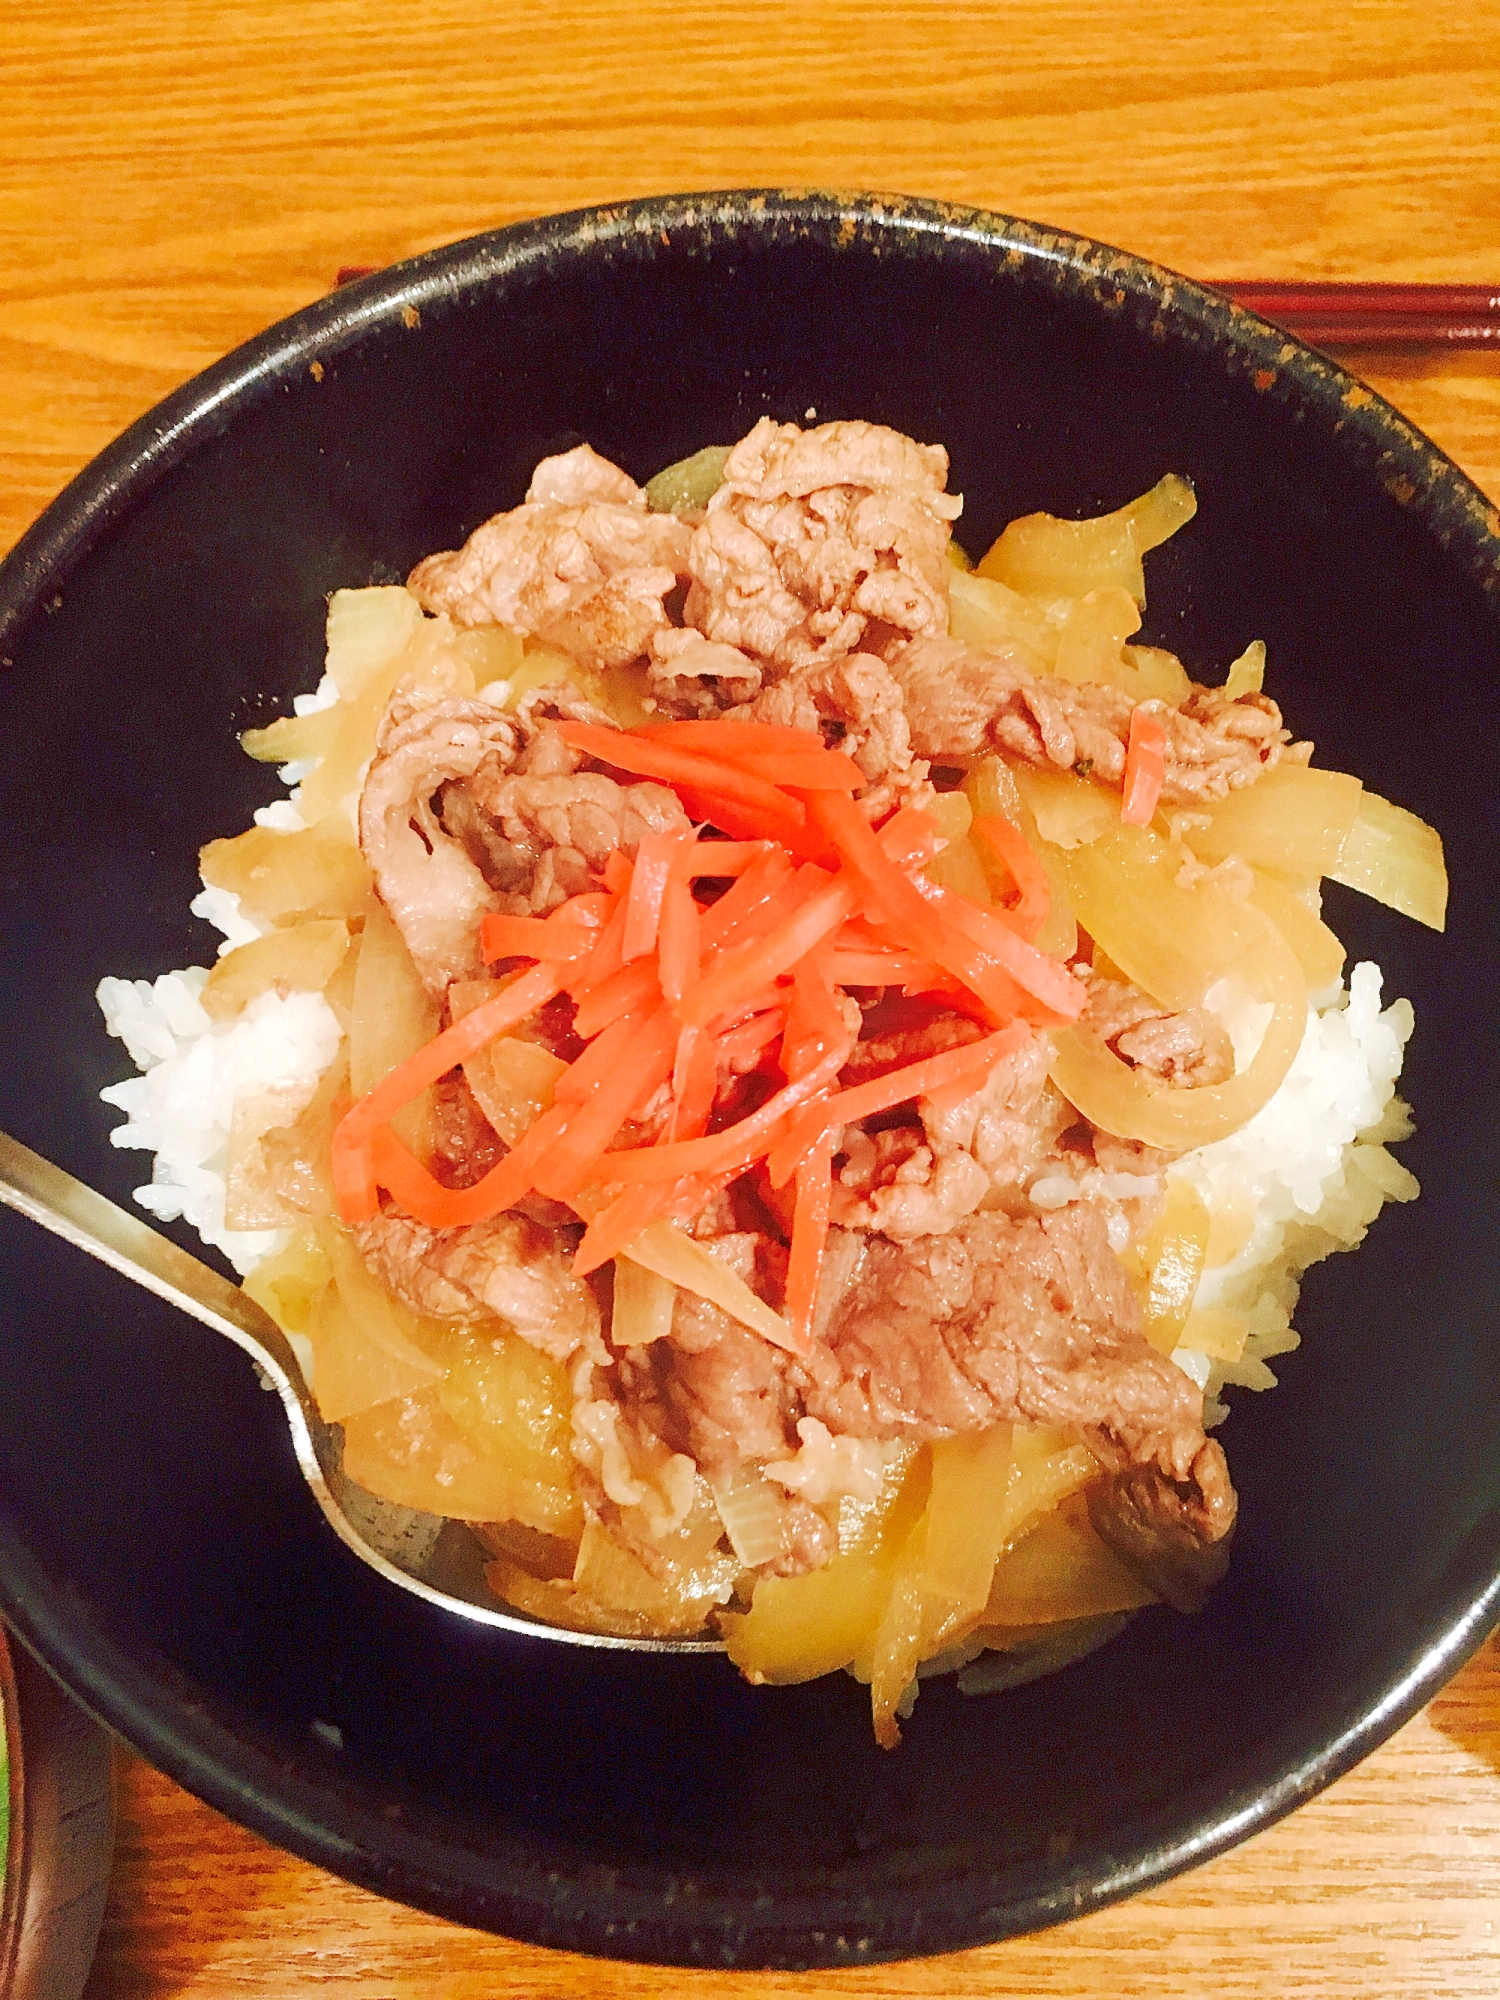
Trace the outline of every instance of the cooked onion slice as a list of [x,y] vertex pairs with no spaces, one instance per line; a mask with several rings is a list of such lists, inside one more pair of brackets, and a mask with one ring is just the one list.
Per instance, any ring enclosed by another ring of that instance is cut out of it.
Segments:
[[1165,1206],[1147,1241],[1150,1270],[1143,1314],[1146,1337],[1160,1352],[1170,1355],[1179,1344],[1205,1264],[1211,1226],[1209,1210],[1193,1183],[1177,1176],[1167,1177]]
[[670,1333],[677,1288],[668,1280],[625,1257],[615,1261],[610,1333],[613,1344],[618,1347],[643,1347]]
[[1234,854],[1253,865],[1293,877],[1314,880],[1335,871],[1361,809],[1361,781],[1344,773],[1284,763],[1262,773],[1254,784],[1233,792],[1207,810],[1206,821],[1195,816],[1185,823],[1185,838],[1199,859],[1214,865]]
[[986,1625],[1033,1626],[1134,1609],[1154,1601],[1153,1594],[1096,1535],[1084,1511],[1065,1509],[1050,1513],[997,1567],[985,1618]]
[[[1206,879],[1186,885],[1179,879],[1179,862],[1169,843],[1149,828],[1123,827],[1117,821],[1109,833],[1062,854],[1072,905],[1078,921],[1124,976],[1169,1009],[1196,1006],[1216,980],[1262,961],[1279,966],[1290,960],[1289,979],[1300,984],[1300,972],[1278,931],[1254,906],[1231,895],[1218,882]],[[1244,977],[1258,998],[1274,999],[1272,990],[1260,991],[1252,973]]]
[[1266,661],[1266,647],[1263,641],[1254,639],[1230,665],[1222,691],[1228,699],[1236,700],[1248,693],[1258,693],[1262,691]]
[[723,1312],[778,1345],[791,1348],[797,1343],[785,1320],[753,1292],[727,1264],[664,1217],[656,1219],[633,1240],[623,1254],[626,1259],[719,1307]]
[[1330,988],[1341,975],[1346,956],[1344,945],[1301,896],[1275,877],[1255,871],[1249,900],[1274,923],[1301,962],[1310,994],[1319,994]]
[[1335,880],[1441,933],[1445,928],[1448,882],[1440,834],[1423,820],[1377,795],[1365,792],[1336,863],[1325,871]]
[[1085,596],[1090,590],[1121,586],[1139,603],[1146,597],[1141,555],[1164,542],[1196,514],[1196,497],[1189,481],[1170,473],[1145,494],[1110,514],[1076,522],[1038,513],[1012,521],[977,566],[980,577],[994,579],[1019,592],[1044,599]]
[[1120,828],[1063,856],[1077,919],[1120,972],[1167,1008],[1180,1009],[1201,1004],[1210,986],[1227,977],[1273,1009],[1259,1049],[1245,1071],[1220,1085],[1184,1089],[1172,1087],[1122,1061],[1088,1031],[1087,1020],[1054,1034],[1053,1082],[1082,1113],[1109,1133],[1174,1150],[1188,1150],[1229,1134],[1253,1116],[1280,1086],[1307,1029],[1307,984],[1301,965],[1281,932],[1253,904],[1235,899],[1213,880],[1183,886],[1169,843],[1148,828]]
[[785,1498],[753,1465],[741,1464],[713,1491],[723,1528],[737,1557],[746,1567],[755,1568],[786,1555],[788,1548]]
[[1282,939],[1267,925],[1268,948],[1255,966],[1257,995],[1272,1002],[1273,1011],[1257,1053],[1246,1070],[1220,1085],[1175,1089],[1141,1070],[1133,1069],[1087,1032],[1072,1027],[1056,1030],[1050,1074],[1058,1089],[1082,1114],[1108,1133],[1175,1151],[1190,1150],[1234,1133],[1265,1105],[1283,1081],[1301,1044],[1307,1025],[1306,983],[1297,961]]

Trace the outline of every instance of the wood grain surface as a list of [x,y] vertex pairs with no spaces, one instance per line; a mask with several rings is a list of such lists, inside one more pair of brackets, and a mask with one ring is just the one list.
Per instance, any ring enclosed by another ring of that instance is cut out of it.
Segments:
[[[0,549],[119,430],[195,370],[326,288],[340,264],[375,264],[518,217],[651,192],[766,183],[862,185],[967,200],[1087,232],[1198,275],[1500,281],[1500,0],[1286,0],[1274,10],[1203,0],[784,0],[690,8],[675,0],[503,0],[501,5],[264,0],[5,0],[0,38]],[[944,1960],[809,1977],[667,1973],[554,1955],[469,1933],[368,1896],[265,1847],[133,1760],[123,1764],[120,1854],[91,2000],[477,1999],[528,1996],[988,1995],[1197,1996],[1266,2000],[1297,1988],[1314,2000],[1480,2000],[1500,1987],[1500,1659],[1489,1649],[1387,1747],[1283,1825],[1177,1883],[1060,1931]],[[1500,496],[1500,358],[1375,356],[1359,370]]]
[[1049,1933],[937,1959],[827,1974],[721,1974],[604,1963],[464,1931],[352,1888],[264,1845],[133,1759],[124,1765],[115,1878],[100,1957],[84,2000],[482,2000],[771,2000],[771,1996],[917,2000],[1281,2000],[1294,1990],[1305,2000],[1487,2000],[1500,1990],[1500,1651],[1490,1644],[1415,1721],[1355,1771],[1276,1828],[1172,1884]]

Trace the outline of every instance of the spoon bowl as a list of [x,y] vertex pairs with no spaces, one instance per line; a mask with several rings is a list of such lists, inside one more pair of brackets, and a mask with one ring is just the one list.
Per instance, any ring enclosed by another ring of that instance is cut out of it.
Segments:
[[0,1200],[223,1336],[252,1358],[263,1384],[281,1397],[299,1470],[329,1525],[348,1548],[384,1580],[472,1622],[579,1646],[645,1652],[722,1652],[722,1643],[713,1639],[624,1637],[553,1627],[499,1605],[485,1583],[482,1548],[466,1525],[374,1496],[350,1480],[341,1469],[341,1432],[323,1421],[295,1351],[279,1326],[244,1290],[167,1238],[10,1136],[0,1131]]

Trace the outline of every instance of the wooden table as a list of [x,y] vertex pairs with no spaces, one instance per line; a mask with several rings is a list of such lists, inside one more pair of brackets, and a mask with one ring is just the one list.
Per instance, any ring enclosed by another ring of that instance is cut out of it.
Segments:
[[[986,204],[1104,237],[1196,274],[1500,281],[1500,0],[1286,0],[1275,10],[1168,0],[781,0],[693,9],[659,0],[517,0],[492,8],[435,0],[404,9],[337,0],[306,8],[278,0],[7,0],[0,68],[0,547],[6,547],[69,476],[133,417],[226,349],[324,290],[340,264],[375,264],[516,217],[646,192],[797,181],[896,189]],[[1392,1743],[1289,1822],[1181,1882],[1053,1934],[941,1961],[809,1978],[664,1974],[552,1955],[467,1933],[367,1896],[266,1848],[137,1763],[125,1763],[118,1875],[92,2000],[441,1996],[887,1994],[1280,1996],[1295,1984],[1319,2000],[1492,1995],[1500,1982],[1500,1658],[1489,1650]],[[1500,357],[1364,358],[1360,370],[1500,495]]]

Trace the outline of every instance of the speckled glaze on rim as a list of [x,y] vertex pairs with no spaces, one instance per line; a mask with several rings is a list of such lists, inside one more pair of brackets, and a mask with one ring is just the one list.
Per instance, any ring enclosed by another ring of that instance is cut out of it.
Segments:
[[1500,510],[1448,456],[1389,403],[1333,360],[1215,290],[1151,261],[1080,236],[991,211],[916,197],[790,188],[666,196],[558,214],[461,240],[359,279],[290,316],[187,383],[128,429],[61,492],[0,564],[0,646],[31,615],[68,560],[81,556],[126,503],[168,469],[245,394],[303,367],[392,315],[406,316],[463,289],[496,281],[533,282],[559,258],[692,254],[695,244],[819,237],[837,250],[867,245],[878,257],[897,239],[907,255],[943,257],[961,243],[999,260],[1018,282],[1092,300],[1106,316],[1126,318],[1157,343],[1178,342],[1216,355],[1228,374],[1252,381],[1256,392],[1323,421],[1398,504],[1410,510],[1487,594],[1500,598]]
[[[1413,1712],[1477,1645],[1500,1608],[1500,1511],[1477,1484],[1418,1603],[1295,1719],[1160,1806],[1006,1860],[969,1800],[946,1830],[931,1787],[961,1785],[964,1759],[984,1756],[984,1728],[1043,1727],[1057,1703],[1145,1699],[1168,1654],[1151,1655],[1150,1626],[1046,1692],[965,1708],[925,1693],[905,1747],[884,1765],[868,1762],[843,1723],[843,1687],[750,1696],[717,1663],[573,1667],[530,1660],[523,1640],[505,1660],[514,1701],[603,1714],[622,1737],[640,1712],[728,1759],[771,1712],[797,1719],[809,1750],[766,1737],[765,1848],[697,1850],[661,1844],[688,1811],[663,1788],[635,1823],[622,1779],[619,1813],[592,1842],[526,1823],[461,1840],[391,1778],[294,1742],[276,1718],[243,1714],[245,1694],[188,1673],[132,1635],[117,1612],[64,1575],[22,1499],[0,1493],[0,1599],[21,1632],[98,1715],[209,1802],[318,1864],[444,1915],[545,1943],[636,1959],[731,1966],[831,1966],[947,1950],[1059,1921],[1158,1882],[1267,1825],[1350,1766]],[[133,426],[66,490],[0,567],[0,662],[49,661],[94,565],[184,478],[243,434],[270,435],[281,402],[316,424],[315,393],[332,393],[375,353],[398,380],[424,331],[501,302],[518,314],[585,273],[603,292],[644,272],[667,287],[719,271],[733,285],[738,254],[765,271],[811,247],[822,269],[848,263],[856,287],[893,271],[936,310],[955,271],[996,301],[1053,302],[1076,323],[1118,328],[1119,345],[1167,381],[1177,363],[1221,384],[1240,424],[1246,395],[1410,522],[1446,592],[1482,604],[1486,672],[1500,666],[1500,516],[1432,443],[1339,367],[1208,289],[1106,247],[1006,217],[898,197],[765,191],[673,197],[547,218],[431,252],[324,298],[226,358]],[[95,1135],[45,1123],[20,1094],[5,1113],[23,1137],[87,1178],[109,1167]],[[804,1820],[841,1810],[841,1786],[864,1795],[912,1833],[910,1850],[893,1848],[880,1821],[849,1811],[847,1840],[789,1862]],[[131,1320],[182,1368],[219,1368],[154,1318]],[[76,1285],[80,1316],[134,1313],[94,1277]],[[1236,1414],[1230,1448],[1254,1469],[1256,1416]],[[53,1271],[0,1224],[25,1283]],[[669,1785],[644,1739],[632,1743],[645,1787]],[[228,1362],[210,1383],[216,1411],[238,1393]],[[402,1642],[437,1643],[415,1613],[401,1613]],[[1500,1463],[1500,1427],[1475,1445],[1475,1464]],[[375,1625],[388,1611],[352,1586],[350,1602]],[[714,1802],[707,1791],[692,1828],[709,1843]],[[1235,1588],[1257,1587],[1252,1546]],[[762,1774],[753,1761],[738,1771],[741,1793]]]

